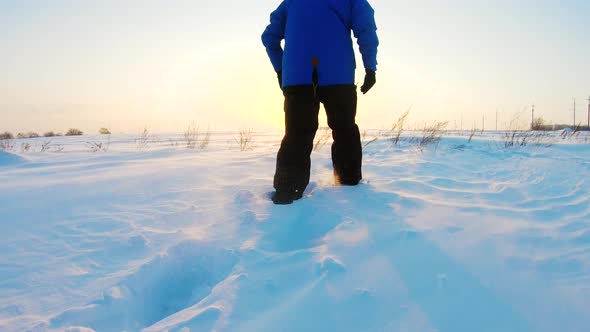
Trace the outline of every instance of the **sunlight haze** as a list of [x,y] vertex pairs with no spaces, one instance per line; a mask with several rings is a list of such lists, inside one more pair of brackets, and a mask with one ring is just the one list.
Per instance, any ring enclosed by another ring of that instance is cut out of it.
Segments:
[[[93,134],[102,126],[116,132],[134,133],[146,126],[155,132],[181,132],[192,121],[202,127],[236,130],[242,128],[280,131],[283,127],[282,97],[272,67],[259,37],[269,21],[269,13],[279,5],[279,0],[238,1],[126,0],[76,1],[72,0],[0,0],[0,131],[64,131],[73,126]],[[559,1],[447,1],[421,0],[417,1],[373,0],[381,43],[378,56],[377,86],[366,95],[359,97],[358,123],[363,128],[388,128],[404,111],[411,107],[410,124],[420,125],[423,121],[445,120],[453,130],[463,118],[463,128],[480,127],[484,116],[487,130],[495,129],[495,115],[498,110],[500,129],[518,113],[536,104],[537,114],[550,123],[572,123],[573,98],[577,100],[578,118],[585,121],[590,85],[589,2],[579,0]],[[363,68],[357,68],[357,83],[362,83]]]

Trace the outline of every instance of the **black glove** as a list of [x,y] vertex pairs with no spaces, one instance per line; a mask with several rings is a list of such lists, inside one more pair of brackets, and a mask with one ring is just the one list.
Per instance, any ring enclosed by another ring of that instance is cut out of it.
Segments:
[[363,85],[361,87],[361,91],[364,95],[365,94],[376,84],[376,72],[372,70],[368,69],[366,69],[366,73]]
[[278,71],[277,73],[278,83],[279,81],[279,86],[281,89],[282,91],[282,71]]

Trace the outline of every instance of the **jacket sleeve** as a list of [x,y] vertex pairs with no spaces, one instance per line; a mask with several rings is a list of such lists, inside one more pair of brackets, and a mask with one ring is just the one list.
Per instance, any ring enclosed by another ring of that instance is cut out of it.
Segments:
[[356,37],[362,57],[365,68],[375,71],[377,70],[377,51],[379,44],[379,40],[377,34],[377,27],[375,21],[373,9],[367,0],[352,0],[352,24],[354,36]]
[[278,72],[282,70],[283,50],[281,46],[281,42],[284,38],[287,15],[287,1],[283,1],[275,11],[270,14],[270,23],[262,34],[262,42],[266,49],[268,55],[275,71]]

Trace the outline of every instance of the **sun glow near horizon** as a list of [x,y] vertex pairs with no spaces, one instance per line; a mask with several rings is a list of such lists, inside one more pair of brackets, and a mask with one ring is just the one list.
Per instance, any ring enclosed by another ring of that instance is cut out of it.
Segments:
[[[181,131],[191,122],[221,130],[247,128],[262,130],[283,130],[283,100],[272,68],[260,40],[260,34],[268,23],[269,13],[279,4],[279,0],[264,0],[254,4],[236,0],[228,0],[221,3],[210,0],[192,1],[130,0],[123,2],[108,0],[93,4],[63,0],[47,2],[25,2],[9,0],[0,4],[1,39],[0,50],[0,130],[21,131],[64,131],[73,126],[94,133],[99,127],[109,127],[114,132],[134,133],[147,126],[155,132]],[[410,107],[412,122],[449,121],[451,129],[463,121],[463,128],[480,127],[483,119],[492,130],[497,109],[501,127],[533,103],[537,104],[537,113],[549,122],[571,123],[572,97],[577,97],[579,110],[585,110],[585,100],[590,92],[589,62],[590,46],[584,40],[590,32],[583,14],[590,11],[590,3],[574,0],[558,3],[527,0],[517,4],[507,0],[499,0],[492,5],[462,0],[454,0],[443,5],[433,0],[424,0],[410,3],[399,0],[371,0],[375,9],[381,43],[378,58],[377,85],[366,95],[359,94],[358,124],[363,128],[387,128]],[[362,85],[363,71],[357,50],[357,83]]]

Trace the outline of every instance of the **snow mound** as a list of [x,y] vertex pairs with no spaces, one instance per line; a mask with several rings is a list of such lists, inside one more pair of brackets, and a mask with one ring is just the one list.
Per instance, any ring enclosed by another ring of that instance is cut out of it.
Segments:
[[25,162],[26,161],[23,157],[4,151],[0,150],[0,167],[5,167],[20,164]]

